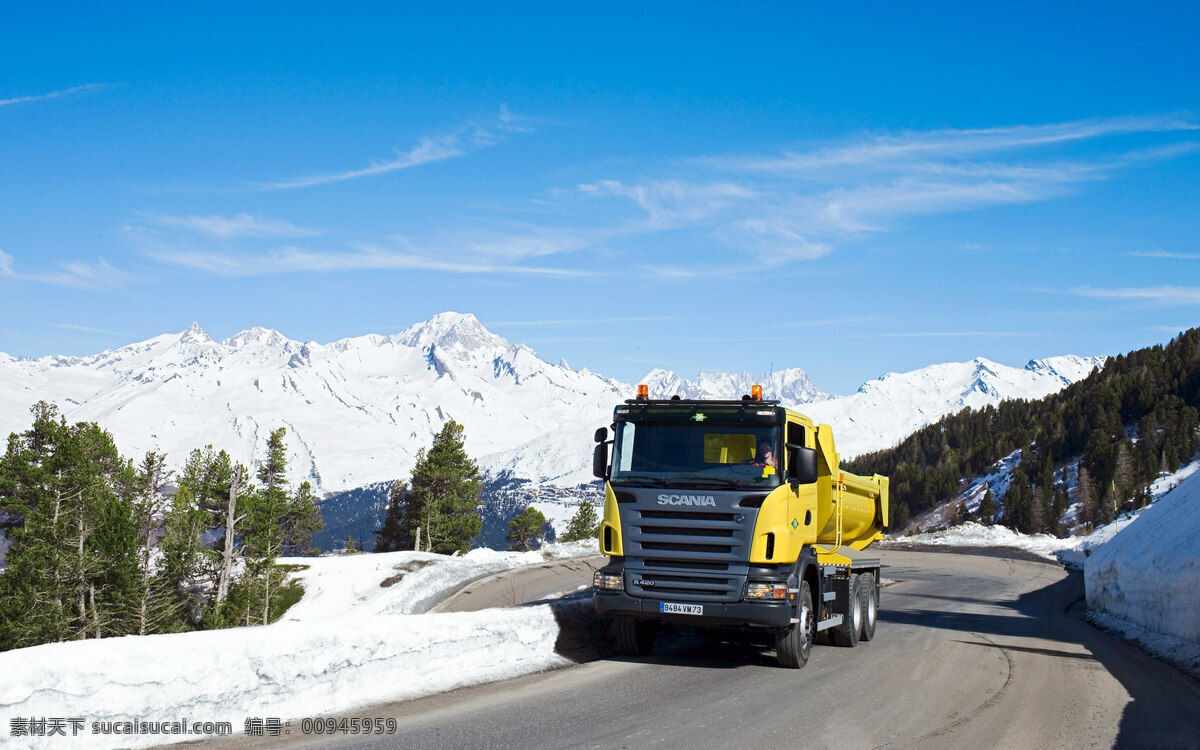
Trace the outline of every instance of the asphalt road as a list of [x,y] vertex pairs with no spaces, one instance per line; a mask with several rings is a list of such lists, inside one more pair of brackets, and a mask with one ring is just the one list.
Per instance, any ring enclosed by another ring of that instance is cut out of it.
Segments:
[[[712,642],[686,632],[665,637],[651,657],[636,660],[610,656],[565,669],[406,702],[361,709],[351,715],[396,718],[400,733],[380,736],[299,735],[295,724],[288,738],[240,739],[208,743],[204,747],[475,748],[710,748],[981,748],[1200,747],[1200,683],[1107,635],[1067,612],[1083,597],[1080,577],[1052,564],[975,555],[884,550],[885,578],[895,582],[884,588],[876,639],[852,649],[817,646],[807,667],[798,671],[778,668],[770,649]],[[577,572],[590,577],[591,565]]]

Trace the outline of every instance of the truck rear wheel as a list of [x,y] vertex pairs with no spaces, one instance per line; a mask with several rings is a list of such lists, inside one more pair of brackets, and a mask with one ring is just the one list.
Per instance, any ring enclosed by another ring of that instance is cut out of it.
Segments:
[[862,614],[863,612],[860,580],[858,574],[852,574],[850,580],[848,603],[848,612],[843,613],[843,620],[841,624],[831,629],[831,637],[834,645],[845,647],[854,647],[858,642],[863,620]]
[[878,606],[878,591],[874,576],[870,573],[862,573],[859,578],[859,582],[862,604],[862,624],[860,632],[860,641],[866,642],[873,639],[876,627]]
[[811,590],[807,581],[801,581],[798,598],[797,617],[798,622],[791,624],[787,629],[776,633],[777,662],[784,667],[798,669],[804,667],[808,661],[816,634],[816,618],[813,611]]
[[646,656],[652,651],[659,629],[658,623],[636,619],[631,617],[619,617],[616,622],[616,632],[618,647],[623,654],[629,656]]

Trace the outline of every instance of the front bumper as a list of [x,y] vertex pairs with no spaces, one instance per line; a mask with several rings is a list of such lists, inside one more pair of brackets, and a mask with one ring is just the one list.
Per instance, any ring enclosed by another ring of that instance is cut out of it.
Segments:
[[596,590],[593,598],[595,610],[600,615],[618,616],[623,615],[693,627],[719,627],[783,629],[789,627],[793,612],[791,604],[785,601],[771,602],[744,601],[727,603],[717,603],[703,602],[703,615],[688,615],[666,614],[659,611],[659,604],[670,599],[635,597],[623,592],[609,592]]

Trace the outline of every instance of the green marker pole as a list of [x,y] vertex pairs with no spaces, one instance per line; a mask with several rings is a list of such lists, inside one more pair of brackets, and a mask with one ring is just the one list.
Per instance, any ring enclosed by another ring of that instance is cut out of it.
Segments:
[[1113,502],[1113,506],[1115,527],[1115,531],[1119,533],[1119,519],[1117,513],[1117,498],[1115,484],[1115,479],[1112,480]]

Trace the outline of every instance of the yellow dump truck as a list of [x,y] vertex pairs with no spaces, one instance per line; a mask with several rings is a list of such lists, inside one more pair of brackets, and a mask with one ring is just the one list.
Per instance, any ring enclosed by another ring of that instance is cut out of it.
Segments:
[[874,636],[879,598],[880,559],[864,549],[881,537],[888,522],[888,478],[880,476],[860,477],[840,471],[831,428],[762,398],[759,386],[740,400],[650,400],[643,385],[637,397],[614,408],[612,439],[604,426],[595,433],[594,474],[606,480],[604,513],[599,534],[600,549],[610,560],[593,576],[595,611],[614,618],[619,646],[629,656],[649,653],[662,625],[684,625],[707,631],[737,631],[773,640],[781,666],[803,668],[819,635],[838,645],[853,646]]

